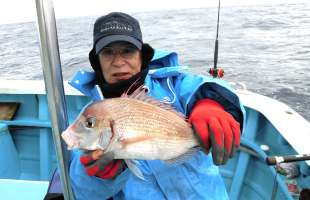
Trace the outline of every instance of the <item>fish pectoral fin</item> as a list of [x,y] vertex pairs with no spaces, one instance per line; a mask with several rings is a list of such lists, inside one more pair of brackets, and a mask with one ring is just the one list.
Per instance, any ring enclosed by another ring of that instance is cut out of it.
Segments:
[[163,161],[167,164],[172,165],[177,165],[181,164],[185,162],[192,157],[195,153],[201,149],[200,147],[194,147],[196,148],[192,148],[188,150],[188,151],[181,155],[177,157],[171,159],[165,160]]
[[125,159],[125,163],[126,163],[130,171],[137,177],[143,180],[145,180],[145,179],[142,172],[141,171],[137,166],[137,163],[133,160]]

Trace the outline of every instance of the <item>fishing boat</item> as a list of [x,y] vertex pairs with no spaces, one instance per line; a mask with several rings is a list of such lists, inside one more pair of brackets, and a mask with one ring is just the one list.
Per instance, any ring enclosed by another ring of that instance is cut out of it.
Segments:
[[[246,109],[246,124],[245,131],[242,136],[242,146],[235,157],[231,159],[220,169],[225,181],[231,199],[273,199],[294,199],[303,188],[310,188],[310,161],[300,161],[295,163],[299,173],[292,180],[277,171],[276,167],[268,165],[265,159],[269,156],[282,156],[307,154],[310,150],[308,143],[310,139],[310,123],[292,109],[283,103],[265,96],[254,93],[244,89],[236,89],[238,94]],[[0,170],[0,191],[4,199],[43,199],[47,192],[50,180],[57,165],[57,161],[52,136],[52,127],[49,117],[48,104],[43,81],[0,80],[0,106],[2,113],[7,113],[7,119],[0,119],[0,157],[1,161]],[[80,93],[64,82],[69,122],[73,121],[83,107],[90,99]],[[297,194],[289,190],[289,183],[295,184],[297,188]]]
[[[74,120],[81,110],[90,99],[71,87],[66,81],[62,81],[61,70],[56,67],[60,65],[57,44],[57,37],[53,28],[55,21],[53,14],[53,10],[50,5],[46,5],[43,0],[37,0],[38,24],[40,32],[41,48],[42,62],[45,81],[24,80],[0,80],[0,187],[1,199],[43,199],[47,193],[56,193],[63,192],[65,199],[74,199],[70,186],[70,182],[68,178],[68,162],[67,152],[64,145],[60,139],[59,134],[68,124]],[[244,199],[263,200],[272,199],[281,200],[286,199],[291,200],[300,198],[310,190],[310,144],[310,123],[287,105],[276,100],[250,91],[240,84],[236,84],[236,91],[246,109],[246,121],[239,151],[226,165],[221,166],[220,170],[225,182],[230,199],[235,200]],[[54,173],[57,167],[59,172]]]

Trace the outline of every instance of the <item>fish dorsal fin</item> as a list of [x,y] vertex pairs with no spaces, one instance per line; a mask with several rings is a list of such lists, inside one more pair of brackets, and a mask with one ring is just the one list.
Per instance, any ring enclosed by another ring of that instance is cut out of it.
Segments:
[[133,90],[134,93],[137,89],[135,89],[135,87],[139,89],[141,86],[138,86],[143,83],[138,83],[143,79],[139,78],[133,82],[128,88],[121,96],[122,97],[128,97],[132,90]]
[[125,93],[121,96],[124,97],[135,99],[138,100],[154,105],[163,109],[169,111],[173,112],[179,116],[184,119],[187,118],[182,114],[184,113],[179,112],[170,104],[164,103],[152,97],[147,95],[148,89],[143,85],[139,87],[133,92],[133,93],[129,95]]
[[192,157],[195,153],[201,149],[200,147],[196,147],[189,149],[187,152],[175,158],[167,160],[164,160],[165,163],[171,165],[178,165],[183,163]]

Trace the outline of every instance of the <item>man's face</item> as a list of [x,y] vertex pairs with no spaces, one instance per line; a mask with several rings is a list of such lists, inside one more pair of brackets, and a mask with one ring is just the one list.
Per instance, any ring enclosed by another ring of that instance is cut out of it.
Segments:
[[142,61],[141,56],[141,52],[138,48],[133,45],[129,43],[123,42],[116,42],[118,43],[113,43],[103,48],[99,53],[99,60],[101,67],[102,72],[106,82],[110,84],[119,82],[119,81],[128,79],[140,72],[141,70]]

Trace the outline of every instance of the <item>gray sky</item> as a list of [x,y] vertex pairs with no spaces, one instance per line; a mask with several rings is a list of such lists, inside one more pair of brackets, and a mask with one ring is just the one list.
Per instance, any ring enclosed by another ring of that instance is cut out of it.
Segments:
[[[82,16],[101,15],[113,11],[121,11],[134,12],[155,10],[189,8],[208,7],[213,7],[218,4],[218,0],[152,0],[154,1],[146,0],[53,0],[55,12],[57,18],[62,18]],[[35,21],[36,17],[35,0],[1,0],[0,7],[0,24],[9,23],[31,21]],[[308,0],[221,0],[222,6],[241,5],[270,4],[292,2],[290,3],[299,2],[305,2]]]

